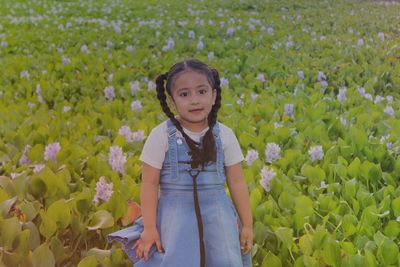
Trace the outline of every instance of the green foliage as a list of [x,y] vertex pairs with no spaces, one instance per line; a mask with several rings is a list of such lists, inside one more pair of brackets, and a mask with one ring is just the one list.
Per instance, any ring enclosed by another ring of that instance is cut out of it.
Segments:
[[[105,235],[124,226],[122,218],[127,214],[129,200],[140,202],[140,157],[144,141],[128,141],[118,130],[125,125],[133,131],[143,130],[145,135],[166,118],[158,104],[155,91],[148,89],[148,82],[182,58],[197,57],[219,71],[220,76],[229,80],[229,85],[222,88],[222,102],[217,119],[234,130],[244,154],[254,148],[260,155],[250,166],[244,166],[243,171],[250,193],[250,205],[254,220],[253,266],[399,266],[400,204],[400,176],[399,65],[398,25],[399,4],[376,1],[209,1],[121,1],[117,4],[104,0],[86,2],[1,1],[0,14],[0,209],[0,266],[132,266],[120,246],[107,244]],[[109,150],[112,145],[119,145],[127,157],[124,174],[113,171],[108,161]],[[102,175],[114,185],[110,200],[95,202],[96,184]],[[266,163],[265,145],[272,142],[281,148],[280,159]],[[267,191],[259,182],[264,165],[277,172]],[[46,145],[59,141],[61,148],[54,160],[45,160]],[[323,150],[323,158],[312,160],[309,150],[319,144]],[[115,99],[107,100],[103,90],[108,86],[114,87]],[[326,75],[327,88],[317,80],[319,70]],[[30,163],[19,163],[26,145],[32,146],[25,155]],[[142,111],[131,110],[131,102],[141,100]],[[169,37],[176,43],[172,50],[163,49]],[[338,100],[339,90],[347,88],[345,101]],[[293,115],[286,113],[285,104],[293,104]],[[140,89],[133,95],[131,88],[136,80]],[[204,42],[205,49],[197,49],[199,39]],[[187,38],[190,29],[195,33],[195,39]],[[264,82],[257,78],[258,73],[266,75]],[[234,30],[232,37],[226,34],[231,26]],[[382,32],[386,40],[381,40],[377,32]],[[384,111],[393,107],[394,115]],[[85,44],[90,52],[83,52]],[[302,70],[304,79],[297,73]]]

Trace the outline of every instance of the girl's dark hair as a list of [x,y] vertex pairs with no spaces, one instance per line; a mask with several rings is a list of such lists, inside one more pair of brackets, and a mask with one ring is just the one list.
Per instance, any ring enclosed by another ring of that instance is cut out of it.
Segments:
[[[191,155],[191,168],[197,168],[200,164],[203,168],[208,161],[216,162],[216,149],[214,136],[212,132],[212,129],[216,122],[217,118],[217,113],[221,105],[221,91],[219,75],[217,70],[210,67],[206,64],[197,59],[187,59],[173,65],[167,73],[159,75],[156,79],[157,96],[159,100],[164,113],[168,116],[185,139],[190,149]],[[178,120],[175,117],[168,106],[165,91],[164,82],[166,79],[166,91],[172,98],[172,86],[178,75],[180,73],[188,70],[195,71],[205,75],[213,89],[216,89],[217,93],[215,103],[212,107],[211,111],[208,116],[208,124],[209,128],[203,138],[202,146],[198,147],[199,144],[193,140],[184,132],[182,127]]]

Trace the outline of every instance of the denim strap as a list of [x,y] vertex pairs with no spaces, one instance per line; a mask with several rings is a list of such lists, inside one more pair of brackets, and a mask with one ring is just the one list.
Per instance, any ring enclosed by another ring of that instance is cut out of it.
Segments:
[[167,122],[168,132],[168,154],[169,156],[171,169],[172,173],[171,172],[172,177],[178,177],[178,158],[176,141],[176,137],[175,135],[177,130],[175,126],[172,122],[170,118]]

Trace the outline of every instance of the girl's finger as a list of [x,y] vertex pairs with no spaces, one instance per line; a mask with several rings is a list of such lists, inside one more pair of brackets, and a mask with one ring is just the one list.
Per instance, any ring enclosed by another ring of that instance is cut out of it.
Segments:
[[136,240],[133,245],[132,248],[134,249],[138,246],[139,242],[138,241],[140,240]]
[[159,252],[163,252],[163,248],[161,244],[160,240],[156,240],[156,245]]

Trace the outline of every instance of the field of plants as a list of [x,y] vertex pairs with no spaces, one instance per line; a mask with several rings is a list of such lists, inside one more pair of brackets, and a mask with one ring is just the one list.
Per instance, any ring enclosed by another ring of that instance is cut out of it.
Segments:
[[243,167],[250,194],[254,225],[253,266],[267,267],[286,266],[400,266],[400,93],[400,5],[395,2],[373,1],[264,0],[138,1],[130,0],[24,1],[0,0],[0,266],[42,267],[61,266],[132,266],[119,243],[107,244],[106,235],[131,224],[140,214],[140,153],[147,136],[153,127],[166,119],[156,99],[155,77],[176,62],[189,57],[199,58],[220,71],[223,95],[218,120],[234,130],[246,158]]

